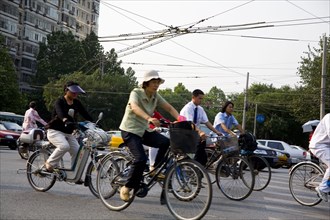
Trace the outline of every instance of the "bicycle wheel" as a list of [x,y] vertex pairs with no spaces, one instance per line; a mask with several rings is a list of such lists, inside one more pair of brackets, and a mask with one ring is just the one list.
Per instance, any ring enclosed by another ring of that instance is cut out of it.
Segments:
[[174,217],[178,219],[201,219],[207,212],[210,206],[212,198],[212,185],[209,178],[208,174],[201,164],[191,159],[185,159],[179,161],[169,168],[166,174],[164,185],[164,196],[166,204],[169,210]]
[[134,199],[133,193],[131,198],[128,202],[124,202],[124,201],[120,199],[120,188],[123,186],[115,182],[115,178],[121,173],[120,166],[118,166],[118,162],[121,163],[125,160],[125,157],[121,157],[117,155],[115,157],[109,153],[101,160],[98,167],[98,171],[96,181],[97,189],[99,197],[104,205],[109,209],[115,211],[120,211],[125,209],[131,204]]
[[219,164],[216,170],[216,175],[217,183],[218,187],[224,195],[228,198],[232,200],[238,200],[236,201],[242,200],[248,197],[252,193],[254,186],[255,181],[252,167],[247,160],[238,156],[229,156],[222,159]]
[[[99,194],[98,194],[96,182],[97,174],[97,167],[99,163],[99,161],[105,156],[101,154],[96,157],[96,161],[94,162],[92,161],[91,160],[86,170],[85,184],[88,186],[92,194],[98,198],[99,198]],[[95,163],[95,166],[94,164]]]
[[271,179],[271,168],[268,162],[265,158],[262,157],[257,155],[251,155],[247,157],[249,162],[253,167],[253,171],[255,179],[255,182],[253,190],[258,191],[260,191],[266,188],[268,185]]
[[289,185],[290,191],[293,197],[296,201],[302,205],[309,206],[314,206],[320,203],[322,199],[318,197],[317,193],[314,188],[317,187],[321,181],[323,177],[324,173],[322,169],[315,164],[310,162],[302,162],[293,167],[290,172]]
[[24,145],[22,144],[17,147],[18,153],[20,155],[21,159],[23,159],[28,160],[30,152],[29,154],[29,152],[30,150],[28,145]]
[[216,182],[215,173],[216,170],[213,164],[220,156],[219,153],[215,152],[213,149],[207,148],[205,150],[207,157],[207,161],[205,166],[207,171],[209,172],[211,181],[212,184]]
[[27,176],[29,184],[37,191],[45,192],[52,188],[56,181],[56,177],[54,174],[50,173],[46,173],[42,171],[45,162],[48,158],[50,154],[50,152],[43,150],[37,150],[30,156],[27,162]]

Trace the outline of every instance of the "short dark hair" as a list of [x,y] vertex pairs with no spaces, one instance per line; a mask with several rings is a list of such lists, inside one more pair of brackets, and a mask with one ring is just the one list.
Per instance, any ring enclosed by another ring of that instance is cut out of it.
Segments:
[[200,95],[204,95],[204,92],[203,91],[199,89],[195,89],[192,93],[193,96],[196,97]]
[[142,87],[144,90],[147,86],[148,87],[150,81],[146,81],[142,83]]
[[233,102],[230,101],[226,101],[222,108],[221,112],[224,113],[225,112],[227,107],[228,107],[229,104],[232,104],[233,108],[234,106]]
[[34,101],[32,101],[29,103],[29,107],[34,109],[36,106],[36,102]]
[[79,87],[79,84],[73,81],[68,81],[64,86],[64,92],[67,92],[68,91],[68,87],[74,85],[78,85]]

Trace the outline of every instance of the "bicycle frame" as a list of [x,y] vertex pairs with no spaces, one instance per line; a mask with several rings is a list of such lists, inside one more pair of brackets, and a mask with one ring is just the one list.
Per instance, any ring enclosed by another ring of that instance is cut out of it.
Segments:
[[76,182],[80,181],[88,161],[89,156],[92,152],[92,149],[87,149],[89,148],[83,145],[80,145],[80,147],[78,153],[72,166],[71,169],[64,168],[59,168],[59,170],[63,171],[65,174],[66,180],[64,181],[72,182]]

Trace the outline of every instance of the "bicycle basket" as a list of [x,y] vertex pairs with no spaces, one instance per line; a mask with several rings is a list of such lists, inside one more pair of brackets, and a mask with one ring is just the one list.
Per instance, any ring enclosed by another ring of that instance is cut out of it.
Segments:
[[233,137],[227,136],[229,137],[223,137],[217,141],[217,145],[224,156],[225,155],[234,154],[238,154],[240,150],[240,148],[238,144],[238,140],[237,137]]
[[90,123],[91,124],[85,127],[89,128],[85,131],[84,131],[86,139],[87,137],[86,144],[89,146],[96,147],[107,146],[109,139],[109,138],[106,132],[103,130]]
[[179,122],[171,125],[169,130],[170,136],[170,143],[171,151],[176,154],[181,153],[196,153],[197,147],[199,141],[199,137],[198,133],[195,129],[194,131],[194,126],[191,126],[191,122],[185,121],[187,122]]

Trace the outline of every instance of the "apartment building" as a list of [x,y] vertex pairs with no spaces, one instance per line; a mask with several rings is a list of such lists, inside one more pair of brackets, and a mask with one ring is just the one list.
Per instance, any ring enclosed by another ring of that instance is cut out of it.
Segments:
[[39,49],[38,42],[47,42],[47,35],[54,31],[62,31],[67,32],[71,31],[76,38],[80,40],[84,39],[92,31],[98,34],[98,24],[100,0],[0,0],[0,32],[5,38],[5,43],[10,49],[10,53],[13,58],[18,76],[20,90],[23,92],[31,91],[30,82],[31,76],[35,75],[36,71],[36,58]]

